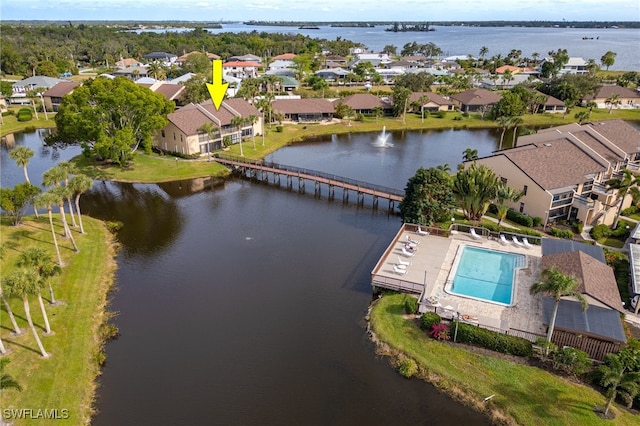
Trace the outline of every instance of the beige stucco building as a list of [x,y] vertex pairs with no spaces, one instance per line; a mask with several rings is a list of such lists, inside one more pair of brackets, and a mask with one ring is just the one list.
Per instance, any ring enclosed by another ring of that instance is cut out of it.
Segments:
[[[225,137],[232,144],[240,142],[242,138],[251,137],[262,134],[263,130],[262,115],[255,107],[243,99],[237,98],[225,99],[217,111],[211,100],[198,104],[190,104],[183,107],[168,116],[169,123],[154,136],[153,146],[163,151],[191,155],[197,154],[204,155],[223,148]],[[247,119],[252,116],[256,119],[254,123],[247,121],[238,125],[233,122],[235,116]]]
[[[526,192],[521,199],[510,206],[515,210],[533,217],[540,217],[546,223],[564,219],[581,221],[586,224],[605,224],[610,225],[614,222],[620,203],[615,192],[606,188],[605,181],[621,176],[622,169],[628,168],[633,172],[640,170],[640,131],[620,119],[586,125],[573,124],[541,130],[537,134],[520,137],[515,148],[496,152],[492,155],[475,161],[492,169],[509,187]],[[632,197],[628,196],[621,205],[623,209],[630,205]]]

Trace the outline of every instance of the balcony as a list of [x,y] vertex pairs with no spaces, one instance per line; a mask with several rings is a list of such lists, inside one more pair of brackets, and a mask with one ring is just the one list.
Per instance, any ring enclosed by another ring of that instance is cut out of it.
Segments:
[[569,197],[567,198],[561,199],[553,202],[551,205],[551,209],[554,209],[559,208],[565,206],[571,205],[573,200],[573,197]]
[[585,208],[589,209],[594,208],[595,202],[591,199],[587,197],[579,195],[575,195],[573,199],[573,201],[572,205],[577,208],[582,209],[580,208]]

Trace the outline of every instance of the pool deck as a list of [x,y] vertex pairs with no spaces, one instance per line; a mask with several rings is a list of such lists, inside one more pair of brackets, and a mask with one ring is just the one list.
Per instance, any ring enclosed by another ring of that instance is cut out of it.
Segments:
[[[372,272],[372,285],[409,292],[420,295],[420,311],[437,311],[441,316],[451,318],[459,314],[462,321],[494,329],[515,331],[543,335],[545,331],[542,321],[542,309],[541,298],[529,295],[529,289],[532,284],[540,280],[541,262],[541,248],[538,244],[530,248],[521,247],[514,244],[503,244],[498,240],[485,237],[473,238],[469,233],[453,231],[449,236],[421,235],[415,232],[408,226],[403,226],[389,246]],[[526,255],[526,267],[516,270],[515,294],[513,305],[509,306],[474,299],[449,293],[445,290],[458,249],[462,244]],[[408,237],[417,242],[415,254],[410,257],[404,255],[401,250]],[[406,267],[407,274],[394,273],[394,265],[398,264],[398,258],[412,263]]]

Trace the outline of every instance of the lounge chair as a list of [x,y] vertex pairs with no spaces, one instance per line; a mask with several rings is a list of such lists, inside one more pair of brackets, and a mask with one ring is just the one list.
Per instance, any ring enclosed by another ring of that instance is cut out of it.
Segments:
[[500,234],[500,242],[505,245],[509,245],[510,243],[511,242],[507,240],[504,234]]
[[527,238],[525,237],[523,237],[523,243],[524,247],[528,249],[533,248],[533,245],[530,243],[529,243]]
[[520,247],[524,247],[524,244],[518,240],[516,236],[514,235],[513,234],[512,239],[515,245]]
[[413,241],[409,235],[407,235],[406,238],[408,243],[412,245],[419,245],[420,243],[418,241],[414,240]]
[[416,254],[414,253],[409,251],[404,247],[402,247],[402,253],[407,257],[412,257]]
[[471,237],[476,240],[481,239],[481,236],[476,233],[475,228],[471,228],[470,233]]
[[399,269],[394,263],[393,267],[393,271],[398,274],[402,275],[407,274],[408,271],[405,269]]
[[400,257],[398,255],[398,264],[402,265],[409,266],[412,264],[410,261],[405,261]]
[[425,235],[429,235],[429,231],[422,230],[420,226],[418,226],[417,230],[417,234],[427,236]]

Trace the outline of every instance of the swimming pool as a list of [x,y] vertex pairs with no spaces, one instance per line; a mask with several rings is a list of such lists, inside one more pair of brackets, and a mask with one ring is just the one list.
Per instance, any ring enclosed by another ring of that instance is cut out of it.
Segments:
[[452,273],[455,274],[449,290],[450,293],[500,304],[509,305],[514,303],[513,299],[516,269],[524,267],[526,259],[525,255],[462,245],[459,251]]

